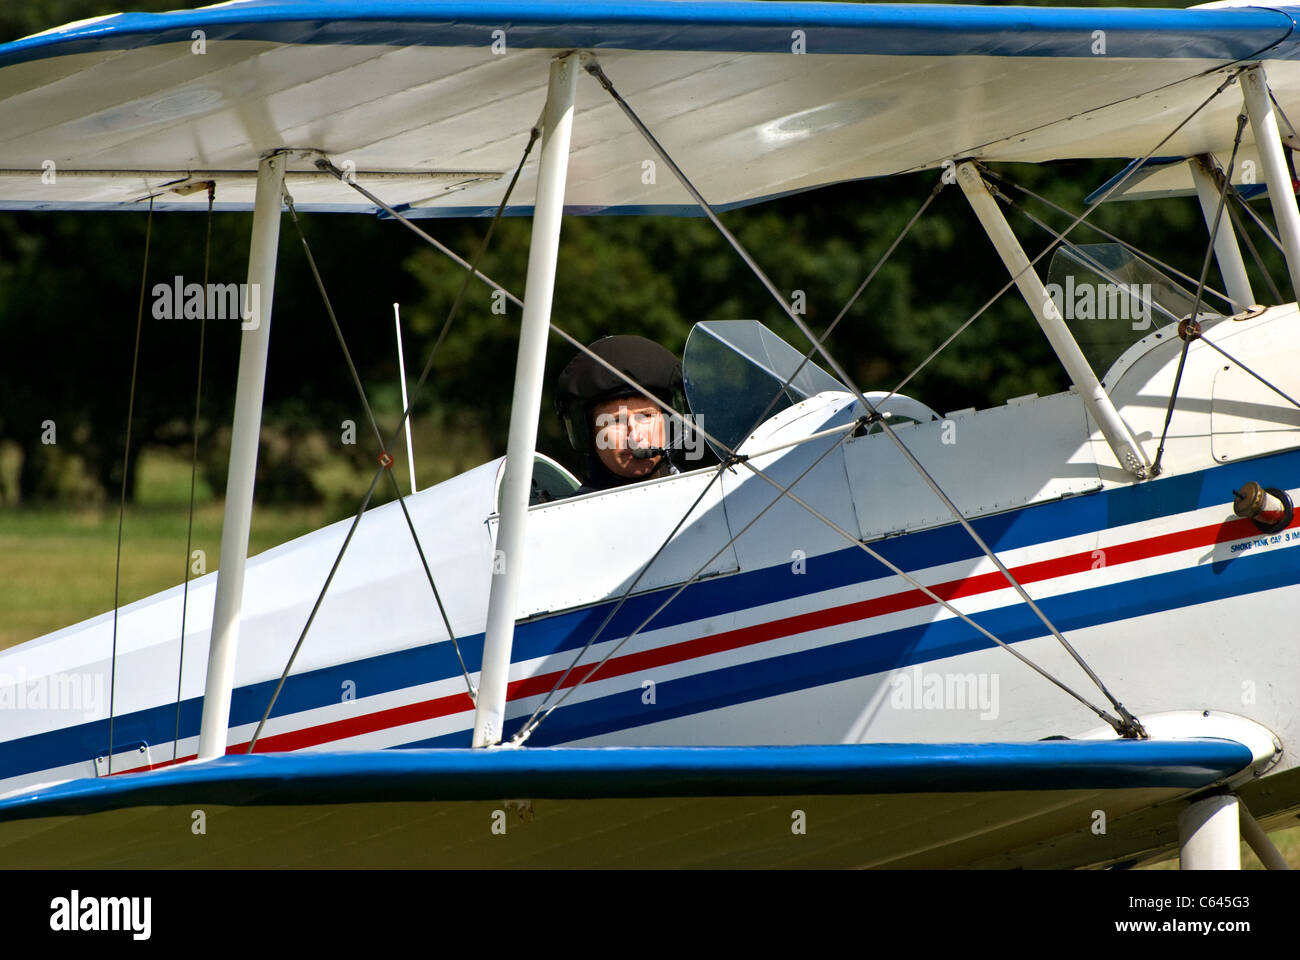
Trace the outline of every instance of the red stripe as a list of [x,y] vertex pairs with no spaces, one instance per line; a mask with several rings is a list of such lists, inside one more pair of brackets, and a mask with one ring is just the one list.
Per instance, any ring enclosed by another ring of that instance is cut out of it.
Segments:
[[[610,659],[592,679],[605,679],[828,627],[877,617],[934,603],[922,590],[913,589],[875,598],[814,611]],[[1010,568],[1021,585],[1195,548],[1203,545],[1243,539],[1259,532],[1248,519],[1225,522]],[[935,585],[930,588],[936,595],[948,601],[1010,587],[1000,570]],[[508,699],[516,699],[548,692],[562,674],[557,672],[517,680],[508,686]],[[561,686],[571,687],[593,670],[595,664],[575,669]],[[1300,524],[1300,516],[1291,525]]]
[[[567,689],[586,679],[607,679],[824,628],[869,619],[934,603],[922,590],[912,589],[875,598],[813,611],[612,658],[593,674],[595,663],[574,668],[561,686]],[[1261,534],[1249,519],[1233,520],[1009,568],[1020,583],[1027,584],[1174,553],[1198,547],[1252,538]],[[261,738],[255,753],[289,751],[472,710],[474,706],[465,692]],[[931,586],[934,593],[947,601],[1010,588],[1000,571],[995,571]],[[550,692],[562,675],[561,670],[509,682],[506,700],[517,700]],[[247,743],[230,746],[226,753],[246,753]],[[171,765],[173,761],[153,764],[154,769]],[[1289,526],[1300,526],[1300,513]]]
[[[474,709],[473,703],[466,692],[453,695],[405,705],[275,735],[259,738],[255,753],[288,752],[333,741]],[[152,770],[196,759],[197,754],[152,764]],[[226,755],[247,753],[248,742],[227,746]],[[140,768],[136,768],[122,773],[141,772]]]

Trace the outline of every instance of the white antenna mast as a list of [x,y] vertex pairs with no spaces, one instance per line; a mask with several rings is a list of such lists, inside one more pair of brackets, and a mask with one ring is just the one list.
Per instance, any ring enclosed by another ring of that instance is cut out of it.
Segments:
[[[400,319],[400,306],[396,301],[393,305],[397,345],[403,411],[405,412],[409,405]],[[405,422],[406,441],[410,476],[410,490],[413,495],[416,491],[416,482],[411,429],[411,416],[407,415]]]

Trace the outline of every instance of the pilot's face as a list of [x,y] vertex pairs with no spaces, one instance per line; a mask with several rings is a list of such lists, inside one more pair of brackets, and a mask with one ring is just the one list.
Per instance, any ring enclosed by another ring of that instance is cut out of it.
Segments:
[[662,455],[638,460],[631,451],[637,447],[665,447],[664,419],[659,407],[648,399],[631,397],[604,401],[593,406],[592,413],[595,430],[595,446],[599,459],[612,474],[627,479],[637,479],[649,476],[661,465]]

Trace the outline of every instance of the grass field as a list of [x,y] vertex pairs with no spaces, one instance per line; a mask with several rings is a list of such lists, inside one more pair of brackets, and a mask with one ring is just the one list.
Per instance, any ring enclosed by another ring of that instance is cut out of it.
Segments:
[[[105,502],[87,506],[0,507],[0,650],[113,609],[119,505],[114,495]],[[183,582],[187,566],[186,538],[192,466],[185,453],[160,448],[144,450],[137,462],[136,503],[127,506],[123,527],[120,573],[119,606]],[[364,493],[370,472],[335,454],[313,469],[321,487],[328,492],[328,506],[254,506],[250,539],[250,556],[351,514]],[[490,458],[490,451],[469,439],[448,440],[448,430],[437,424],[417,430],[417,443],[440,454],[422,464],[420,483],[423,488]],[[191,550],[203,550],[206,573],[218,568],[223,504],[200,477],[195,492],[196,506]],[[399,483],[406,487],[405,457],[399,455]],[[383,503],[388,495],[382,489],[372,502]]]
[[[68,510],[64,509],[7,510],[0,514],[0,648],[11,646],[112,609],[118,517],[115,509]],[[186,571],[186,516],[169,507],[145,506],[128,509],[123,529],[120,603],[125,604],[182,582]],[[321,509],[299,508],[288,510],[254,512],[250,552],[261,551],[321,526],[325,518]],[[204,550],[207,571],[216,570],[220,544],[221,504],[213,501],[196,509],[192,549]]]
[[[0,511],[0,648],[11,646],[112,609],[118,520],[114,506],[94,509],[9,509]],[[127,509],[123,531],[120,596],[124,604],[180,583],[185,575],[189,479],[188,464],[159,454],[142,461],[140,504]],[[254,554],[314,529],[333,519],[323,507],[274,508],[254,510],[250,551]],[[219,551],[222,503],[202,489],[194,517],[193,547],[205,551],[208,571],[216,570]],[[1270,834],[1292,867],[1300,869],[1300,830],[1300,826]],[[1261,869],[1258,858],[1242,843],[1243,868]],[[1176,869],[1177,861],[1171,859],[1144,869]]]

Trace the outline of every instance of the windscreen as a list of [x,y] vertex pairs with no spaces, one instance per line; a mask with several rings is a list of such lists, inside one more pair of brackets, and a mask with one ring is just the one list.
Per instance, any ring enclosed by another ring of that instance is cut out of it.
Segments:
[[[1191,313],[1195,305],[1195,295],[1120,244],[1067,245],[1054,254],[1048,275],[1047,294],[1058,308],[1095,373],[1102,379],[1118,357],[1131,345],[1157,329],[1179,321]],[[1198,311],[1203,315],[1212,312],[1207,293]]]
[[[750,320],[705,321],[695,325],[687,341],[683,361],[685,389],[690,409],[701,428],[734,450],[758,425],[792,404],[826,391],[847,391],[845,386],[756,320]],[[710,441],[710,446],[721,460],[728,454]]]

